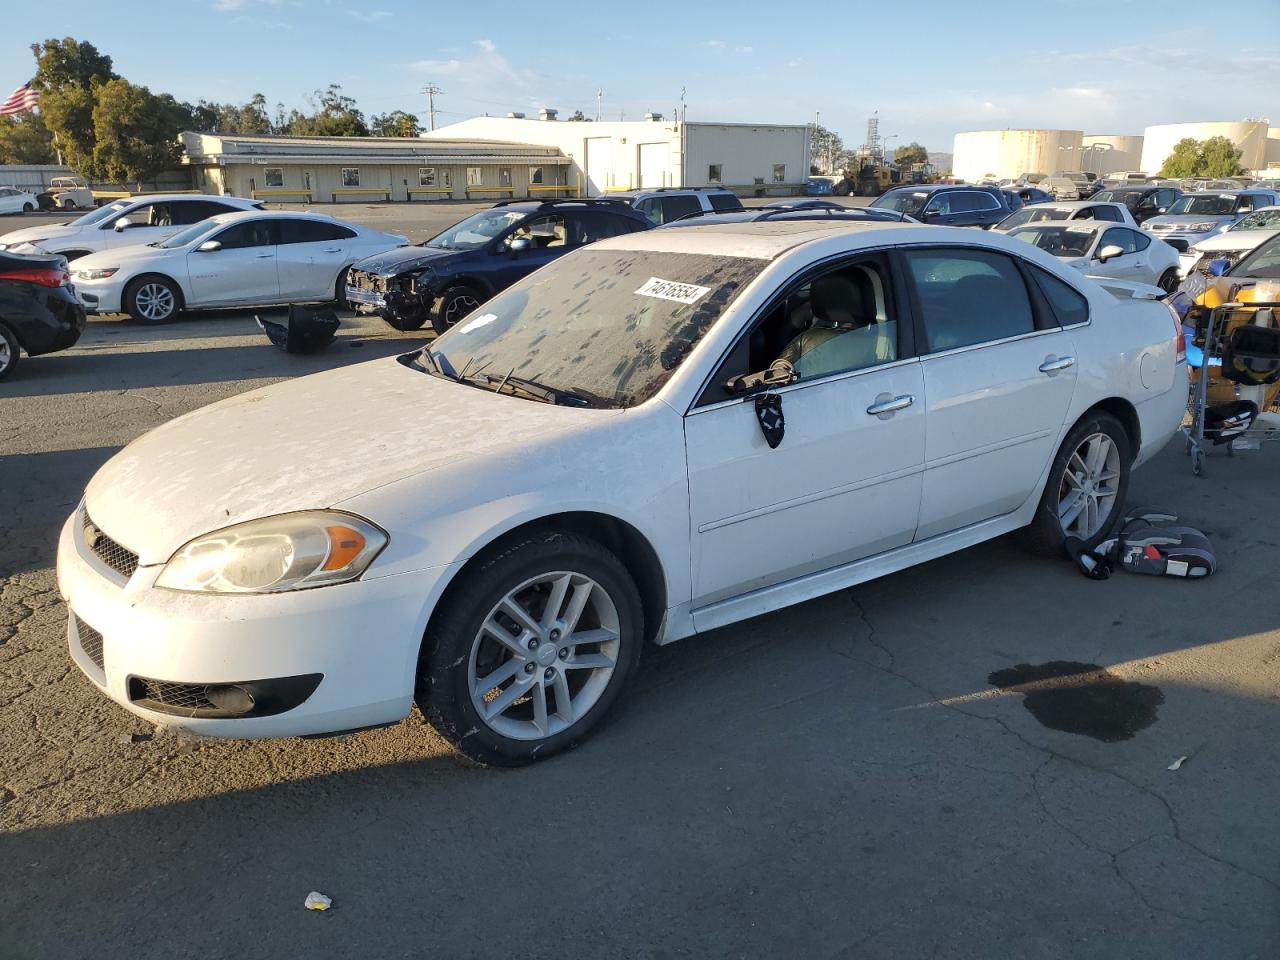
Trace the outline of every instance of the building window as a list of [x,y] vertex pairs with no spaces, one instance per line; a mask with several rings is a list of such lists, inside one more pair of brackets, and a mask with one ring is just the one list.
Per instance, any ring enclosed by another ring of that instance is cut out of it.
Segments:
[[530,185],[541,185],[545,183],[544,167],[535,167],[531,166],[529,169],[529,181]]
[[773,181],[776,183],[781,183],[786,181],[786,169],[785,164],[773,164]]
[[482,168],[478,167],[466,167],[467,187],[479,187],[482,183]]
[[284,186],[283,168],[271,168],[269,167],[264,169],[264,181],[267,188],[279,188]]
[[437,177],[436,168],[432,167],[419,167],[419,186],[424,187],[433,187],[437,186]]
[[512,171],[510,167],[501,167],[499,170],[499,185],[503,187],[510,187],[512,182]]
[[343,187],[360,187],[360,173],[359,168],[344,168],[341,168],[341,178]]
[[722,183],[722,164],[710,164],[708,170],[708,182],[713,183]]

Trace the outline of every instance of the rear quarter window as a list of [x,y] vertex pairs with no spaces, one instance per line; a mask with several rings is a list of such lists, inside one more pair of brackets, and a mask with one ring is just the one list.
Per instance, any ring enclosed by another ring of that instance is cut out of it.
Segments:
[[1044,296],[1060,326],[1069,326],[1087,322],[1089,318],[1089,309],[1087,299],[1067,283],[1040,268],[1030,264],[1026,264],[1036,284]]

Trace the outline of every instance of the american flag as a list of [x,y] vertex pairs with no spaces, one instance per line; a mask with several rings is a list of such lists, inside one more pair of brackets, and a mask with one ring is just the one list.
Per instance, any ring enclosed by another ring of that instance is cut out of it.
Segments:
[[14,115],[29,111],[38,106],[39,96],[38,90],[32,89],[29,82],[23,84],[11,93],[0,105],[0,115]]

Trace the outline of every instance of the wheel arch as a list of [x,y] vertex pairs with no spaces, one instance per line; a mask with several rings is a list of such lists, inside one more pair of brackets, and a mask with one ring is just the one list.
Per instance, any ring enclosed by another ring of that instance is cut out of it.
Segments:
[[1141,424],[1136,408],[1130,401],[1120,397],[1110,397],[1098,402],[1083,413],[1077,422],[1095,411],[1102,410],[1114,416],[1124,428],[1131,447],[1131,457],[1137,459],[1141,446]]
[[595,540],[615,554],[632,577],[640,594],[644,619],[644,640],[656,641],[667,607],[667,583],[665,573],[657,552],[647,537],[631,524],[612,515],[593,511],[571,511],[548,515],[527,521],[500,533],[478,550],[456,571],[437,602],[428,621],[427,634],[438,612],[443,608],[453,593],[464,585],[469,572],[479,567],[493,554],[501,551],[513,541],[555,532],[572,533]]
[[476,289],[487,299],[493,296],[495,292],[491,284],[479,276],[470,274],[461,274],[450,278],[441,285],[440,292],[435,296],[439,298],[445,296],[451,289],[462,286]]

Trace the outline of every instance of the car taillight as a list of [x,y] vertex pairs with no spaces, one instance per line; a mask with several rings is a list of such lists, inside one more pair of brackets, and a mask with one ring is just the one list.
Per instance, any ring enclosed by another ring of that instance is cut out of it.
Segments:
[[1164,303],[1169,311],[1174,325],[1176,348],[1176,362],[1181,363],[1186,362],[1186,342],[1184,332],[1183,323],[1176,310],[1166,299]]
[[41,286],[53,288],[67,285],[70,281],[70,274],[66,267],[46,268],[34,268],[0,273],[0,280],[18,281],[33,283]]

